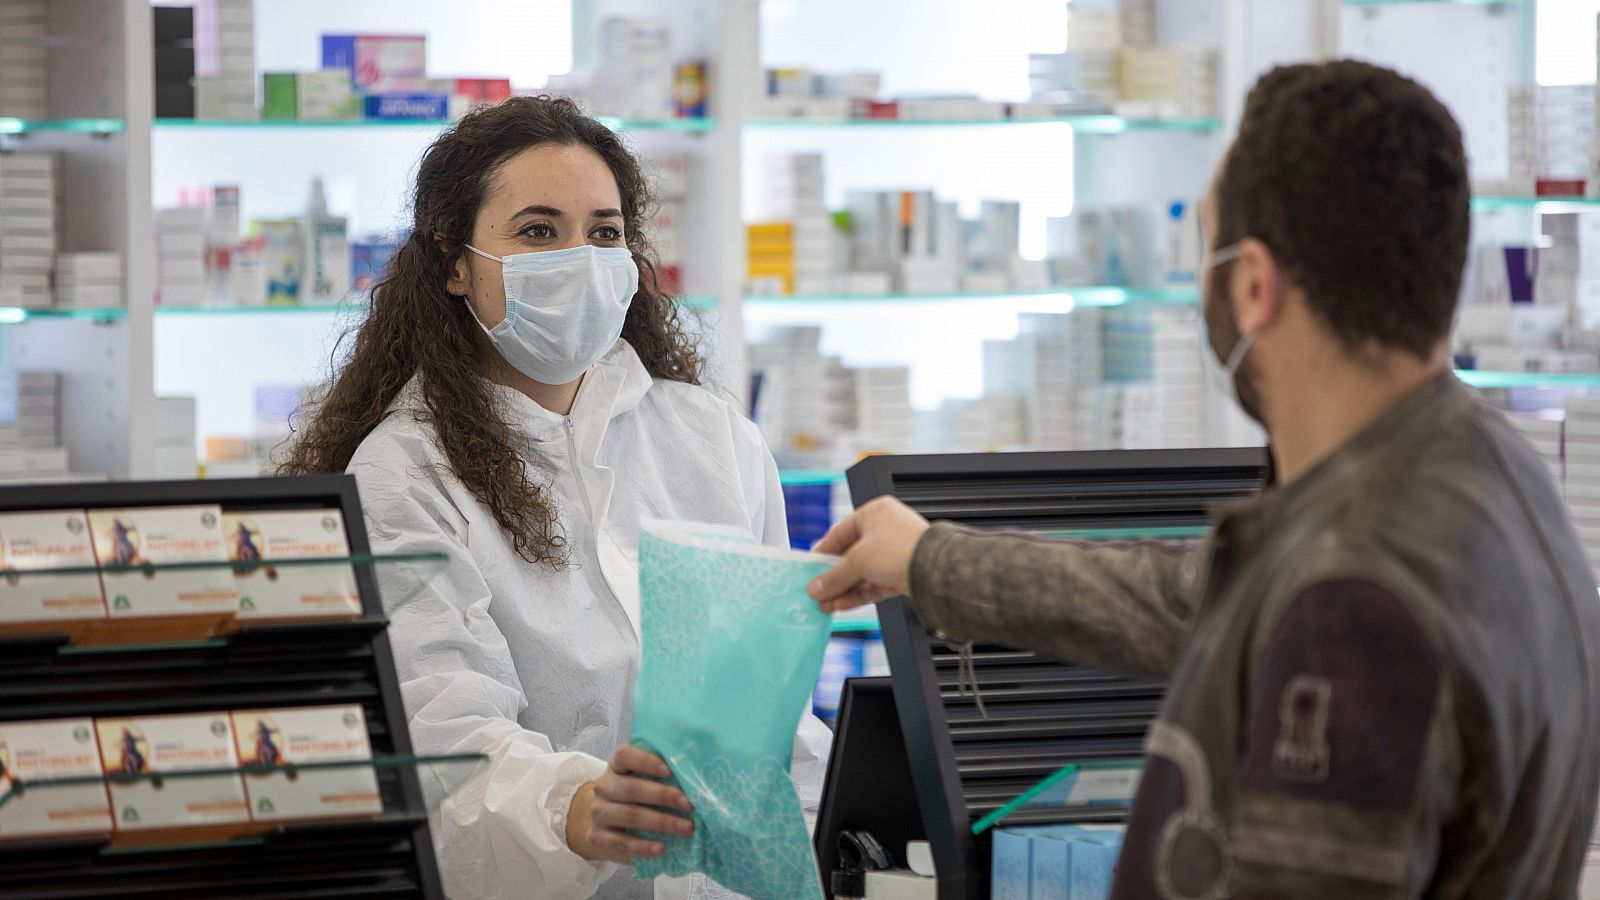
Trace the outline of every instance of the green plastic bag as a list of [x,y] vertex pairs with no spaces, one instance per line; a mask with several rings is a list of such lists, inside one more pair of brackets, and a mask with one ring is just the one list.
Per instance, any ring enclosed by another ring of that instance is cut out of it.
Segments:
[[762,546],[746,533],[714,526],[646,521],[640,531],[642,659],[636,693],[631,743],[662,757],[674,773],[672,779],[694,806],[695,833],[689,838],[648,834],[666,845],[664,857],[634,861],[640,879],[703,873],[728,889],[758,900],[823,897],[819,873],[800,802],[789,775],[793,739],[820,673],[831,621],[806,594],[807,583],[833,565],[834,558]]

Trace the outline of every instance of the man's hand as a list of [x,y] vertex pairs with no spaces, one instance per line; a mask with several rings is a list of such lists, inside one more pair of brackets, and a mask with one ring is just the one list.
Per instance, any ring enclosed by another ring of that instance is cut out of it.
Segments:
[[841,562],[811,583],[808,590],[823,612],[834,613],[878,602],[908,593],[911,560],[918,542],[930,526],[923,517],[896,499],[884,497],[873,500],[833,527],[813,549],[817,552],[844,556]]
[[[693,823],[684,816],[693,809],[686,796],[677,788],[637,776],[670,777],[670,769],[658,756],[630,746],[623,746],[615,752],[604,775],[594,782],[584,785],[573,799],[568,815],[567,834],[569,848],[578,855],[593,862],[606,861],[627,865],[635,858],[661,857],[666,849],[661,842],[639,838],[634,832],[647,832],[664,835],[687,836],[693,832]],[[683,814],[666,814],[662,809],[684,810]]]

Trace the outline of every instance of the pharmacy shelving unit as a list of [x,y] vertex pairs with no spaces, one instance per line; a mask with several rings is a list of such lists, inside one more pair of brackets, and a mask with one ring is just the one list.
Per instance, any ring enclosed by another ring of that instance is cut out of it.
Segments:
[[[428,810],[473,773],[486,757],[473,754],[419,756],[413,752],[377,586],[380,579],[421,584],[445,562],[435,555],[375,556],[370,551],[353,478],[344,475],[260,480],[72,485],[0,488],[0,512],[218,504],[224,509],[325,509],[342,513],[351,554],[304,562],[353,570],[363,612],[354,619],[248,624],[227,616],[174,616],[0,626],[0,721],[139,716],[336,705],[363,707],[382,810],[371,817],[120,831],[109,834],[0,841],[1,895],[32,900],[92,896],[147,898],[230,896],[354,898],[442,898],[428,823]],[[109,784],[149,779],[165,790],[181,790],[184,775],[107,776]],[[107,569],[41,570],[9,576],[23,578],[111,571]],[[125,567],[157,578],[163,568],[194,569],[212,564]],[[20,791],[49,791],[63,783],[22,782]],[[243,575],[229,562],[215,567]],[[20,786],[7,782],[8,798]]]
[[[645,151],[659,141],[696,156],[702,176],[692,187],[687,289],[718,337],[712,342],[722,385],[742,393],[745,319],[777,324],[802,316],[825,322],[849,315],[861,304],[901,304],[921,315],[1017,301],[1017,296],[895,297],[746,297],[744,287],[744,174],[752,141],[803,148],[814,137],[902,140],[926,149],[929,135],[978,134],[998,147],[1031,129],[1056,129],[1073,147],[1076,207],[1158,202],[1198,194],[1234,127],[1246,88],[1258,73],[1277,62],[1317,58],[1339,50],[1379,57],[1402,49],[1386,22],[1432,8],[1453,41],[1428,42],[1430,65],[1455,66],[1430,82],[1457,80],[1482,93],[1512,82],[1531,65],[1528,4],[1486,4],[1477,10],[1423,2],[1358,9],[1339,0],[1157,0],[1162,41],[1218,45],[1220,114],[1216,119],[1145,120],[1106,116],[1076,116],[1040,121],[774,121],[757,117],[755,89],[761,69],[760,0],[676,0],[665,4],[623,0],[574,0],[574,60],[595,52],[593,35],[579,34],[610,14],[666,16],[683,35],[677,56],[706,55],[714,72],[709,119],[611,122]],[[214,346],[253,341],[257,317],[270,316],[276,336],[291,322],[309,341],[325,334],[331,319],[360,310],[352,304],[297,309],[209,310],[156,308],[151,204],[158,149],[170,141],[313,141],[320,154],[369,140],[421,141],[446,123],[432,121],[390,123],[214,122],[155,120],[154,114],[150,0],[52,0],[51,118],[39,122],[0,118],[0,146],[61,150],[65,155],[65,247],[70,250],[115,249],[126,254],[126,309],[118,311],[0,311],[0,364],[63,373],[63,434],[75,469],[124,479],[153,474],[157,338],[173,323],[185,323],[184,339]],[[1044,309],[1193,302],[1193,289],[1138,291],[1105,287],[1043,291]],[[1495,145],[1494,122],[1504,123],[1501,109],[1466,124],[1475,160]],[[1479,198],[1482,211],[1533,209],[1537,198]],[[1210,435],[1213,443],[1236,443],[1250,431],[1236,423]]]

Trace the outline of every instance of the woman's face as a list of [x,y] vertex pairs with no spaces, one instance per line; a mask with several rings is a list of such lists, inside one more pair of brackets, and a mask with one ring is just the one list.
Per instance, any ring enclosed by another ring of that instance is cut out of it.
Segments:
[[[503,163],[478,211],[471,240],[473,246],[494,257],[568,249],[587,244],[605,248],[626,247],[620,192],[609,168],[597,152],[579,145],[543,144],[522,151]],[[492,328],[506,318],[506,300],[501,264],[469,252],[461,254],[447,288],[451,295],[467,297],[484,328]]]

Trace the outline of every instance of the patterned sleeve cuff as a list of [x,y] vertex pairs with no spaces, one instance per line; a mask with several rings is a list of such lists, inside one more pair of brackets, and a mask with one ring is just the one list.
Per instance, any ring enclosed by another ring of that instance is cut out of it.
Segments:
[[911,589],[909,600],[918,617],[929,630],[946,642],[961,642],[965,637],[951,633],[952,623],[948,608],[952,601],[939,574],[941,558],[953,540],[965,534],[965,529],[949,523],[934,523],[920,539],[913,553],[909,580]]

